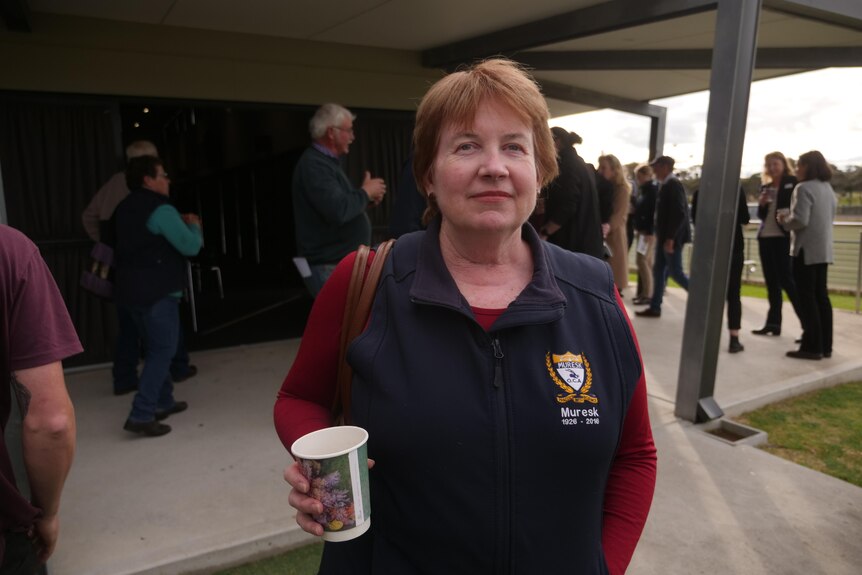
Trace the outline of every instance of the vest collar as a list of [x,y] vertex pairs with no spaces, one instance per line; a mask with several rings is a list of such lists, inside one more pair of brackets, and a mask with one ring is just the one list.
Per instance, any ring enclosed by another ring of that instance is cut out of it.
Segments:
[[[555,319],[562,314],[566,304],[566,300],[556,281],[543,243],[531,225],[524,224],[521,231],[522,237],[528,244],[532,253],[534,266],[532,281],[528,285],[495,324],[495,329],[503,327],[510,323],[539,323]],[[416,276],[409,294],[412,301],[429,303],[469,312],[469,305],[459,291],[455,282],[444,262],[440,246],[440,216],[429,224],[427,230],[421,238],[416,259]]]

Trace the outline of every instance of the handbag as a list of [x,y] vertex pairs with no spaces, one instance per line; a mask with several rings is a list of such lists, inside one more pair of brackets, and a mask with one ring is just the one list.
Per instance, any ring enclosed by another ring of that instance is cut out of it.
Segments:
[[91,261],[89,269],[83,271],[80,280],[80,285],[87,290],[103,299],[110,300],[113,294],[113,249],[109,244],[98,242],[94,245],[90,255]]
[[346,360],[348,346],[365,328],[382,273],[384,264],[395,240],[391,239],[380,244],[376,249],[374,259],[366,274],[367,261],[370,251],[369,246],[361,245],[357,250],[349,284],[342,322],[336,388],[332,411],[335,424],[344,424],[350,422],[350,410],[351,390],[353,371]]

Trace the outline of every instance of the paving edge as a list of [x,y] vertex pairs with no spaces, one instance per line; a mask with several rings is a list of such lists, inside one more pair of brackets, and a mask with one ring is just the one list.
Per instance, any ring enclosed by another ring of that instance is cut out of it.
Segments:
[[721,404],[725,417],[735,417],[767,405],[806,393],[817,390],[855,381],[862,380],[862,360],[852,362],[846,362],[825,370],[807,374],[788,380],[783,381],[780,388],[769,391],[761,395],[726,405]]
[[238,541],[231,536],[232,542],[224,541],[220,544],[215,542],[209,549],[203,549],[184,557],[176,556],[158,564],[152,564],[143,569],[129,570],[117,575],[207,575],[247,563],[271,557],[319,540],[319,539],[303,531],[295,524],[291,527]]

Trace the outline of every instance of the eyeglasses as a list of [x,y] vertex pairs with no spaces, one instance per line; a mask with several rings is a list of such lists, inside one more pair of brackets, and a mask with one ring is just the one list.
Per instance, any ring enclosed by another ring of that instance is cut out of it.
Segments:
[[338,126],[331,126],[335,129],[346,132],[350,134],[354,134],[354,130],[351,126],[351,128],[345,128]]
[[157,179],[159,177],[169,180],[170,178],[168,173],[164,172],[156,175]]

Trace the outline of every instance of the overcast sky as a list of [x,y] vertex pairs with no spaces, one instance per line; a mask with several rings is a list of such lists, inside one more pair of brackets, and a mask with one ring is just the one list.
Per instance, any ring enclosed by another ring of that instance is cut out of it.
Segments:
[[[777,150],[792,158],[813,149],[820,150],[828,161],[843,169],[848,165],[862,165],[862,68],[833,68],[756,82],[752,86],[741,175],[745,177],[760,172],[764,154]],[[577,150],[588,162],[595,163],[601,153],[613,153],[624,163],[645,161],[648,154],[649,118],[610,110],[602,110],[552,119],[551,125],[558,125],[577,132],[585,140]],[[667,126],[664,153],[675,158],[680,169],[702,164],[709,93],[705,91],[651,102],[668,108]]]

